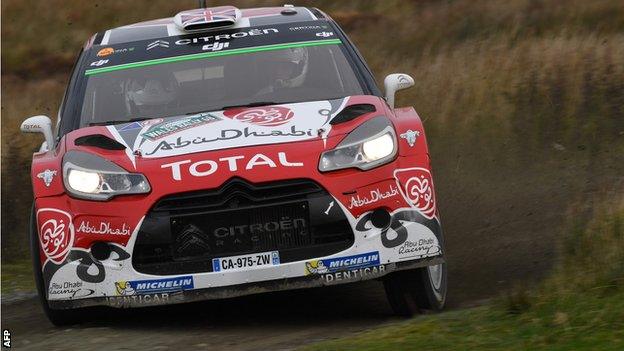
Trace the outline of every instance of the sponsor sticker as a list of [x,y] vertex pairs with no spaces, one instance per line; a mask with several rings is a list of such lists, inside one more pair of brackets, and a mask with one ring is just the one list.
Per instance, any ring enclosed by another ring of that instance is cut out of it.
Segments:
[[74,239],[74,227],[72,223],[72,219],[70,214],[61,210],[50,208],[45,208],[37,210],[37,222],[40,226],[39,231],[40,248],[48,258],[55,263],[59,264],[63,262],[72,246]]
[[38,174],[37,173],[37,177],[43,180],[46,187],[50,186],[53,179],[57,174],[57,172],[58,171],[54,170],[47,169],[42,172]]
[[281,106],[272,106],[268,107],[261,107],[248,109],[231,116],[226,113],[226,116],[234,120],[261,126],[278,126],[289,122],[294,115],[294,112],[289,108]]
[[364,206],[373,204],[381,200],[395,196],[399,194],[398,188],[392,184],[390,184],[389,187],[384,189],[376,188],[369,191],[369,194],[360,196],[358,193],[356,196],[351,196],[349,206],[348,204],[348,209],[358,208]]
[[[239,168],[238,160],[245,159],[245,156],[240,155],[238,156],[223,157],[218,159],[219,163],[213,160],[202,160],[193,162],[189,159],[161,165],[161,168],[171,168],[173,180],[178,181],[182,180],[182,175],[187,173],[194,177],[203,177],[208,176],[214,173],[226,164],[230,172],[237,172]],[[277,162],[268,156],[263,154],[257,154],[239,164],[244,166],[245,171],[253,170],[256,167],[268,167],[272,168],[285,167],[304,167],[303,162],[292,162],[288,160],[285,152],[278,152]],[[190,164],[190,166],[182,168],[185,164]]]
[[108,63],[110,61],[107,59],[105,60],[101,60],[95,61],[90,64],[90,66],[98,67]]
[[104,57],[112,54],[116,51],[113,48],[109,47],[105,48],[103,48],[98,51],[97,54],[98,57]]
[[177,132],[220,120],[220,118],[207,113],[185,118],[165,122],[152,126],[149,130],[142,134],[143,137],[152,141],[171,135]]
[[72,282],[66,281],[64,282],[51,282],[48,291],[48,295],[50,299],[58,298],[62,298],[71,297],[69,298],[86,297],[92,295],[95,291],[92,289],[88,289],[83,287],[83,281],[78,281]]
[[305,275],[316,274],[324,274],[347,270],[376,266],[380,264],[379,251],[374,251],[366,253],[350,256],[322,259],[309,261],[305,263]]
[[400,134],[401,138],[406,140],[406,141],[411,148],[415,145],[417,138],[417,137],[421,136],[419,131],[412,131],[411,129],[404,132],[406,133]]
[[425,168],[417,168],[412,168],[395,170],[394,175],[399,189],[406,200],[424,216],[429,219],[431,219],[435,216],[436,208],[432,176],[430,172]]
[[330,284],[334,283],[343,282],[357,281],[365,279],[370,279],[384,275],[386,270],[386,265],[379,265],[377,266],[367,267],[354,269],[345,271],[341,271],[325,274],[322,276],[326,284]]
[[76,231],[79,233],[86,234],[110,235],[114,235],[127,236],[131,235],[131,230],[130,226],[123,222],[116,223],[113,221],[92,220],[91,219],[87,220],[81,220],[79,225]]
[[108,304],[112,306],[116,306],[120,307],[138,305],[155,305],[163,303],[167,303],[170,299],[169,293],[159,293],[155,294],[133,295],[111,296],[107,297]]
[[194,285],[193,276],[182,276],[180,277],[150,280],[128,281],[121,281],[115,282],[115,286],[117,295],[122,296],[134,295],[151,294],[166,292],[172,292],[193,289]]
[[410,240],[406,240],[402,245],[398,247],[398,251],[399,259],[410,259],[433,256],[441,254],[441,249],[436,240],[432,238],[422,238],[414,241]]
[[152,49],[160,47],[165,48],[169,48],[169,42],[164,40],[157,40],[147,44],[146,49],[148,51]]

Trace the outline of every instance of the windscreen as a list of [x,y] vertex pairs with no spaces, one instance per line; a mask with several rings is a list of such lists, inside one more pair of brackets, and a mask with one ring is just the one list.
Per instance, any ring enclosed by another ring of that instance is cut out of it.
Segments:
[[332,99],[365,93],[344,51],[343,44],[327,24],[309,23],[289,24],[204,33],[110,46],[94,47],[88,68],[84,71],[87,81],[81,113],[81,126],[116,123],[151,118],[163,118],[207,111],[216,111],[238,106],[278,104]]

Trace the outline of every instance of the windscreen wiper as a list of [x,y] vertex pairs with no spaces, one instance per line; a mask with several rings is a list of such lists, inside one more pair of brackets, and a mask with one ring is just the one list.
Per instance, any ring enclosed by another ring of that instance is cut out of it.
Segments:
[[126,120],[116,120],[101,122],[97,122],[89,123],[89,126],[98,126],[113,125],[120,124],[129,123],[147,120],[153,119],[153,117],[145,117],[143,118],[137,118]]

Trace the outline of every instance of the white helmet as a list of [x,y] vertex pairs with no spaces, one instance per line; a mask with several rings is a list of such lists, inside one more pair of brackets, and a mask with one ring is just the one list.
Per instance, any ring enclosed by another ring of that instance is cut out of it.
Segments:
[[306,48],[293,48],[289,49],[283,49],[272,53],[264,57],[271,73],[276,77],[276,83],[281,87],[297,87],[302,85],[308,70],[308,52]]
[[178,97],[179,84],[173,75],[168,78],[164,76],[152,77],[140,80],[136,79],[128,83],[126,97],[131,112],[136,113],[143,114],[152,112],[156,112],[174,102]]

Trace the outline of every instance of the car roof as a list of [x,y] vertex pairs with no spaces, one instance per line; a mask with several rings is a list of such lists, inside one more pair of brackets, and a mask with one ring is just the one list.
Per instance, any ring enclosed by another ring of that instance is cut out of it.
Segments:
[[[296,7],[289,4],[282,7],[271,7],[240,9],[230,6],[223,6],[183,11],[172,17],[146,21],[114,28],[95,34],[85,44],[85,50],[94,45],[112,45],[129,42],[189,34],[193,33],[242,28],[276,24],[301,22],[321,20],[327,20],[327,16],[317,9],[309,9],[305,7]],[[184,29],[180,23],[180,16],[203,18],[205,24],[212,22],[204,19],[212,18],[214,22],[222,22],[228,15],[233,13],[237,14],[233,24],[206,29],[190,31]]]

